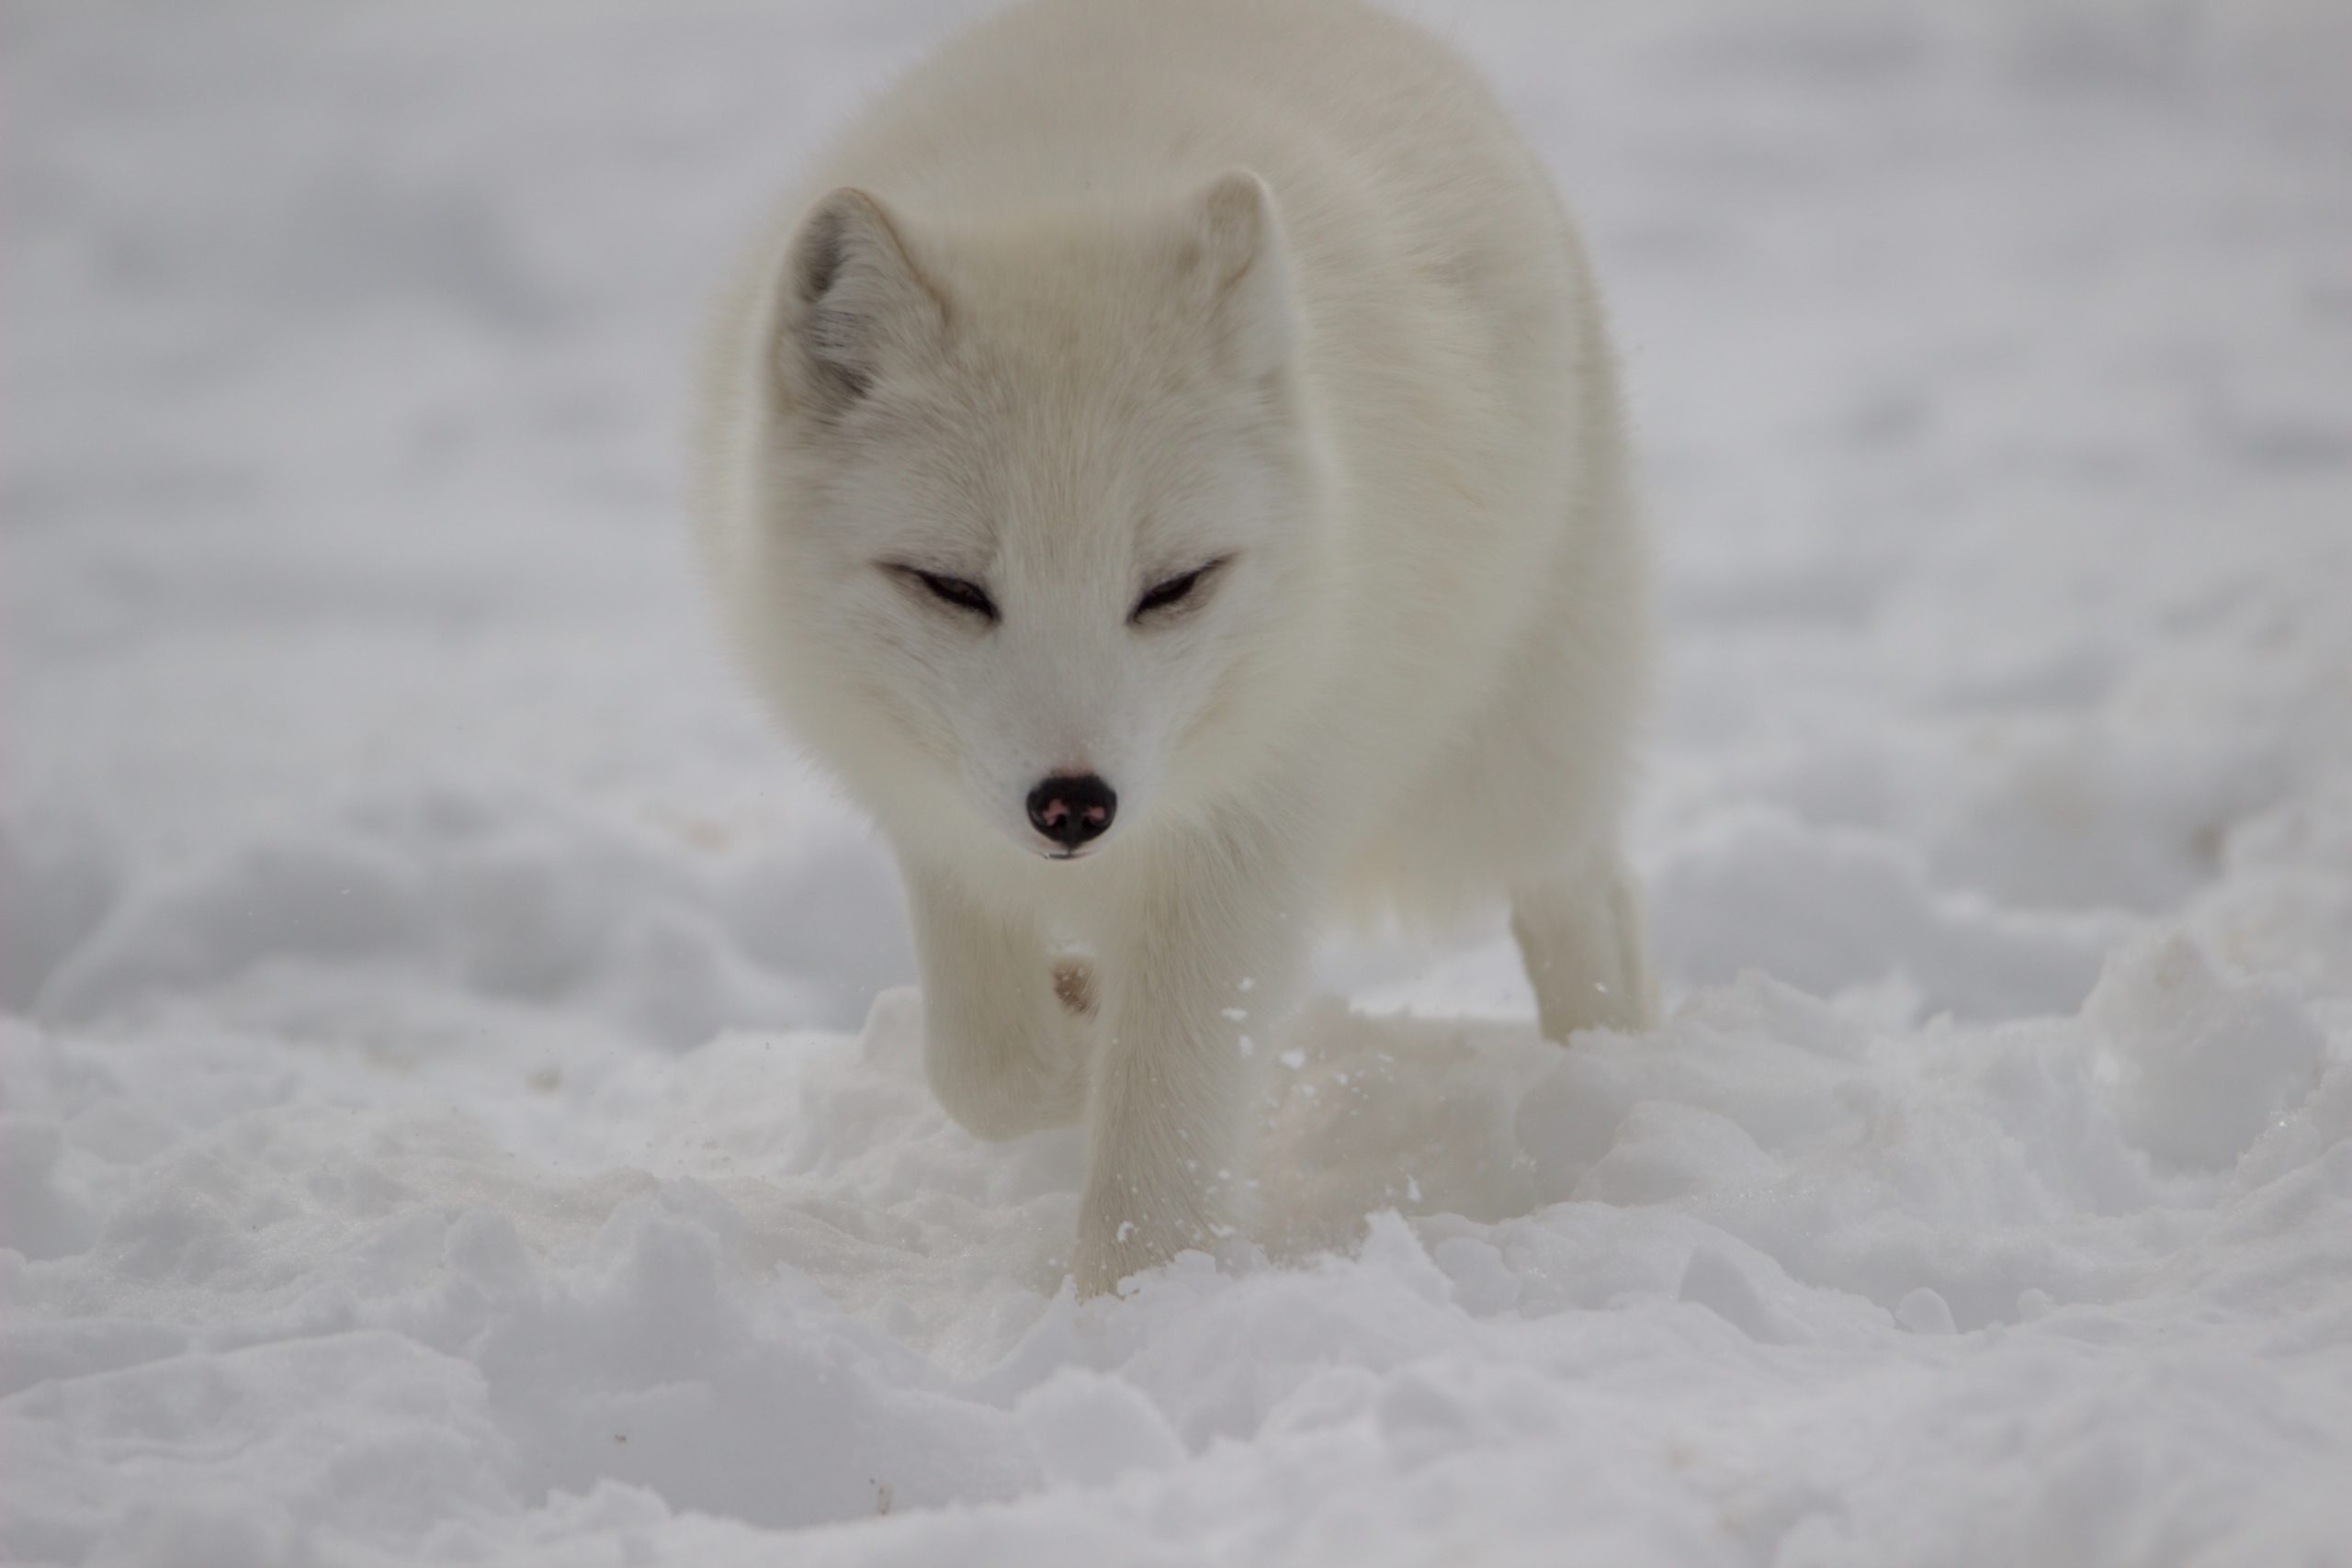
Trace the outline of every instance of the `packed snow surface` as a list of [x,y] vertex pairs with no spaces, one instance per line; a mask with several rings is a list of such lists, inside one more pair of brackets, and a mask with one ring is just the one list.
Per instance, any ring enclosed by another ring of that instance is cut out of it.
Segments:
[[920,1078],[921,1013],[885,854],[768,730],[713,651],[677,515],[684,360],[707,287],[799,152],[944,23],[935,6],[11,9],[5,25],[6,791],[0,967],[0,1558],[98,1564],[1328,1562],[2310,1565],[2352,1562],[2352,28],[2335,4],[1491,5],[1444,17],[1524,118],[1588,225],[1621,329],[1659,535],[1670,658],[1634,839],[1674,1008],[1654,1035],[1544,1043],[1500,927],[1335,945],[1318,1001],[1256,1054],[1266,1068],[1255,1235],[1081,1306],[1063,1279],[1080,1159],[1074,1134],[983,1146],[945,1122]]

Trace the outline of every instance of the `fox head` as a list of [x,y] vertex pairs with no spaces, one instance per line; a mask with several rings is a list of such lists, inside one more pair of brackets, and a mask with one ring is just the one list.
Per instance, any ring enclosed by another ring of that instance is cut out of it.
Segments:
[[729,590],[765,600],[739,609],[775,627],[765,660],[788,719],[876,805],[922,818],[967,810],[1012,844],[1043,856],[1078,859],[1199,808],[1281,728],[1283,705],[1306,680],[1328,482],[1301,382],[1300,322],[1272,194],[1257,175],[1238,170],[1159,209],[968,220],[899,209],[859,188],[833,190],[800,219],[768,284],[754,513],[764,569]]

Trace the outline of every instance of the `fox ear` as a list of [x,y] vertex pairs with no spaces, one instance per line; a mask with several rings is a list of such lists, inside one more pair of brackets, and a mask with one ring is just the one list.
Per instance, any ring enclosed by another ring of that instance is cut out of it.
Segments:
[[945,301],[915,265],[895,220],[875,197],[859,189],[843,186],[824,197],[801,220],[789,243],[779,319],[777,367],[791,401],[823,418],[837,417],[866,396],[876,379],[894,365],[910,363],[934,348],[946,325]]
[[1185,265],[1203,277],[1210,292],[1212,316],[1222,345],[1246,375],[1255,378],[1270,374],[1288,363],[1297,333],[1286,250],[1272,192],[1255,172],[1237,167],[1219,175],[1191,198]]

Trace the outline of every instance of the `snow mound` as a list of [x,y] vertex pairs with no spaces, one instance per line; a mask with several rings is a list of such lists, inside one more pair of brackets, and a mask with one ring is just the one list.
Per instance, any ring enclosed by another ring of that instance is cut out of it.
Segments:
[[2328,1053],[2325,1036],[2299,1003],[2291,987],[2274,982],[2231,983],[2188,942],[2175,935],[2119,954],[2086,1010],[2107,1043],[2101,1064],[2115,1080],[2113,1097],[2122,1126],[2134,1144],[2172,1165],[2213,1169],[2231,1166],[2258,1134],[2303,1100],[2316,1086]]
[[[775,1531],[873,1519],[852,1554],[1010,1562],[1067,1529],[1107,1542],[1143,1526],[1181,1555],[1231,1545],[1305,1560],[1374,1548],[1439,1522],[1463,1550],[1504,1551],[1527,1529],[1760,1552],[1854,1531],[1900,1558],[1970,1541],[1963,1561],[2030,1560],[2075,1541],[2097,1562],[2322,1507],[2326,1433],[2343,1432],[2345,1384],[2292,1369],[2344,1364],[2344,1270],[2352,1268],[2352,1067],[2298,1008],[2260,985],[2232,985],[2179,940],[2121,956],[2081,1017],[1895,1034],[1760,976],[1702,995],[1657,1037],[1591,1036],[1566,1054],[1524,1029],[1314,1010],[1265,1099],[1259,1242],[1136,1280],[1125,1299],[1077,1306],[1061,1272],[1081,1165],[1072,1136],[981,1145],[947,1122],[922,1085],[916,998],[886,995],[860,1040],[732,1035],[679,1055],[619,1058],[571,1114],[608,1142],[603,1167],[518,1158],[459,1107],[294,1095],[108,1160],[75,1131],[171,1116],[175,1093],[134,1080],[139,1047],[89,1045],[39,1138],[14,1137],[6,1359],[10,1450],[21,1458],[10,1550],[32,1560],[134,1560],[165,1540],[226,1559],[297,1562],[319,1540],[461,1561],[506,1552],[581,1509],[628,1506],[623,1538],[756,1561]],[[2216,1117],[2189,1116],[2210,1058],[2256,1045],[2260,1058]],[[2160,1012],[2143,1077],[2116,1077],[2110,1055],[2132,1009]],[[2142,1517],[2106,1545],[2086,1522],[2120,1508]],[[2167,1152],[2182,1128],[2196,1129],[2193,1170]],[[2031,1505],[1987,1511],[1987,1487]]]

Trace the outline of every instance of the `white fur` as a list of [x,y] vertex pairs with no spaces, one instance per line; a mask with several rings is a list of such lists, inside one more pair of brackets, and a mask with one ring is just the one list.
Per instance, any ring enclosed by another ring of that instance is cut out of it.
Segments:
[[[1547,1033],[1644,1023],[1653,1010],[1636,901],[1617,853],[1618,820],[1645,675],[1648,603],[1610,356],[1582,252],[1541,166],[1475,74],[1427,34],[1347,0],[1034,0],[963,35],[870,106],[820,158],[722,310],[709,363],[699,524],[727,627],[758,690],[886,829],[906,877],[926,997],[929,1076],[950,1112],[989,1138],[1088,1117],[1091,1147],[1074,1266],[1089,1294],[1226,1230],[1251,1064],[1239,1041],[1276,1039],[1318,922],[1345,908],[1439,912],[1508,893]],[[1084,859],[1048,860],[1023,803],[1054,770],[1099,772],[1119,794],[1115,824]],[[1130,607],[1156,581],[1230,557],[1181,611],[1131,626]],[[984,584],[1001,621],[940,604],[894,565]]]

